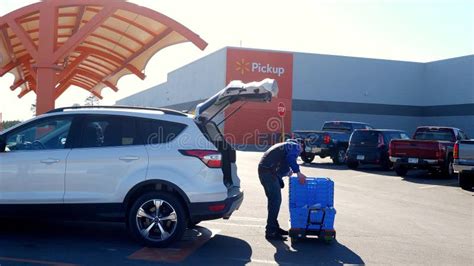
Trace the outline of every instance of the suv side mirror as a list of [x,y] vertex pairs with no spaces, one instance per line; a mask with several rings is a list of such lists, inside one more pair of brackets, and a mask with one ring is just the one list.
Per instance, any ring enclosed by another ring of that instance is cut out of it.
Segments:
[[0,152],[5,152],[6,145],[6,141],[4,137],[2,136],[0,136]]

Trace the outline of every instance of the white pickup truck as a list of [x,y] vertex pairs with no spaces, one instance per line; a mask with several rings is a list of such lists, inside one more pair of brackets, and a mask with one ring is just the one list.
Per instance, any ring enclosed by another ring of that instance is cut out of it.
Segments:
[[474,139],[469,140],[464,140],[456,142],[453,153],[454,161],[454,170],[458,175],[459,184],[461,188],[468,190],[472,190],[474,185]]

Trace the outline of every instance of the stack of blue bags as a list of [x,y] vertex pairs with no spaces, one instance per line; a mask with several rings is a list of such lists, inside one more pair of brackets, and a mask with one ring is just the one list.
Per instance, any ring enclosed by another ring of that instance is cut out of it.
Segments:
[[[334,230],[334,223],[336,211],[334,208],[334,182],[328,178],[307,178],[304,185],[300,184],[297,177],[291,177],[289,183],[289,199],[290,221],[290,227],[294,229],[299,228],[313,230]],[[323,221],[323,214],[325,211],[325,216]],[[322,225],[317,225],[322,223]]]

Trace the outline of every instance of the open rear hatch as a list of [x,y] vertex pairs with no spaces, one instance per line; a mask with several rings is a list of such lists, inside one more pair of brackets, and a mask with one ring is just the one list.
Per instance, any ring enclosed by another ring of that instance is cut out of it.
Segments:
[[[226,108],[235,103],[239,102],[244,105],[247,102],[270,102],[273,97],[277,96],[278,92],[278,86],[276,81],[272,79],[265,79],[259,82],[244,83],[240,81],[232,81],[223,89],[204,102],[197,105],[195,112],[195,120],[198,125],[205,135],[216,147],[222,154],[222,169],[224,177],[224,183],[228,189],[230,194],[240,190],[240,180],[237,175],[236,158],[236,153],[231,144],[226,141],[218,126],[224,121],[238,111],[240,107],[226,117],[218,116],[224,112]],[[215,121],[220,117],[222,121]]]

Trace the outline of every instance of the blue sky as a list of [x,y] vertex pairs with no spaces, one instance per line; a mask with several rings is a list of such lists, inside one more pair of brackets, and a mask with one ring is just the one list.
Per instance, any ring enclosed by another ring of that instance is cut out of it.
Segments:
[[[189,44],[182,44],[167,48],[155,55],[145,70],[148,78],[142,81],[133,76],[127,76],[120,80],[118,94],[105,88],[103,104],[114,104],[116,100],[166,81],[166,74],[177,68],[226,46],[238,46],[242,43],[242,47],[316,53],[422,62],[426,62],[461,56],[474,54],[474,0],[455,1],[439,0],[369,0],[301,0],[297,1],[277,0],[252,0],[226,1],[204,0],[199,1],[185,0],[162,1],[142,0],[129,1],[158,11],[176,20],[193,30],[210,44],[204,52]],[[17,92],[12,92],[8,89],[14,80],[8,73],[0,79],[0,107],[4,120],[15,119],[26,119],[31,117],[30,106],[35,100],[35,94],[31,93],[20,100],[16,96]],[[77,103],[82,104],[88,95],[84,90],[72,88],[56,101],[56,106],[65,106]],[[20,0],[10,1],[2,0],[0,8],[0,16],[18,8],[38,1]]]

